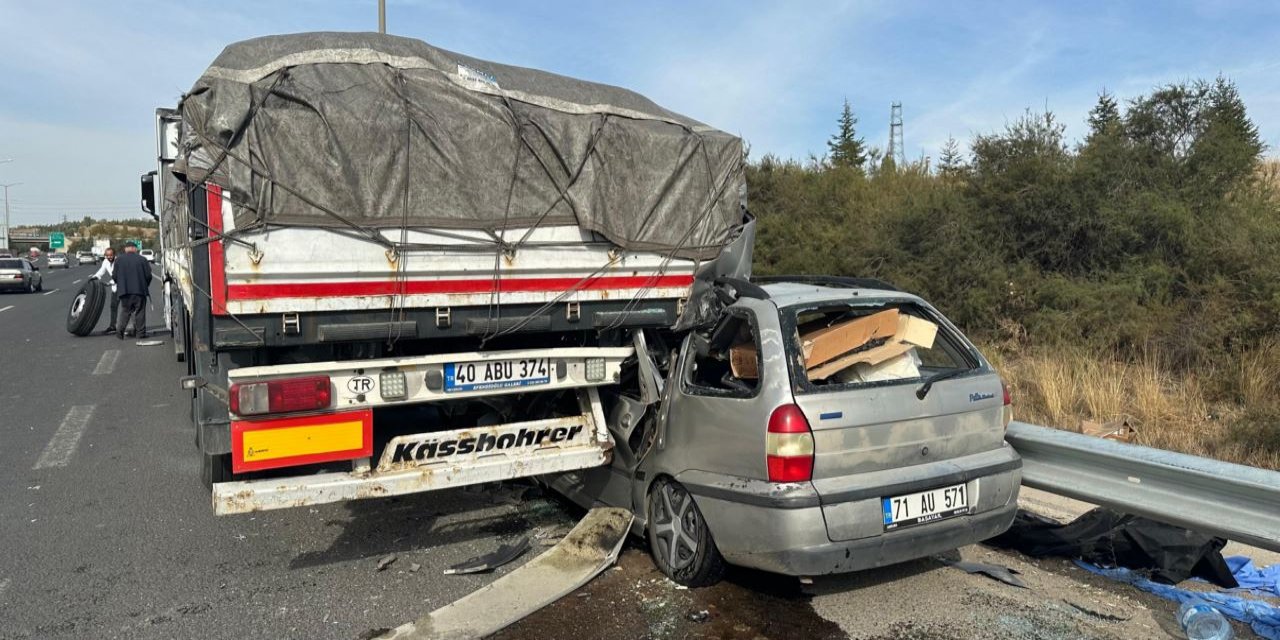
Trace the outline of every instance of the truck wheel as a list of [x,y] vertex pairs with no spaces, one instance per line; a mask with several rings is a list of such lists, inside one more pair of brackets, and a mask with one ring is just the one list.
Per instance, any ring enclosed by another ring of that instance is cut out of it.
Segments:
[[725,563],[716,546],[704,519],[692,497],[684,487],[674,480],[663,478],[655,482],[649,493],[647,502],[648,534],[651,555],[659,569],[676,583],[691,587],[710,586],[720,581],[725,571]]
[[73,299],[68,313],[66,326],[68,331],[73,334],[82,337],[90,334],[96,325],[101,314],[106,300],[105,286],[95,280],[88,280]]
[[212,490],[212,484],[226,482],[232,479],[231,454],[222,454],[210,455],[201,453],[202,464],[201,471],[201,480],[206,489]]

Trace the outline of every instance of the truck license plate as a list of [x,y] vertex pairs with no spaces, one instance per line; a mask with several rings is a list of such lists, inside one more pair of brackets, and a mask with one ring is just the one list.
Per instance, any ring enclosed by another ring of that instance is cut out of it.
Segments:
[[966,484],[960,484],[922,492],[900,496],[883,498],[882,505],[884,530],[888,531],[945,519],[968,513],[968,493]]
[[488,361],[446,363],[445,368],[445,392],[475,391],[548,384],[551,378],[551,367],[549,358],[532,358],[528,359],[494,360]]

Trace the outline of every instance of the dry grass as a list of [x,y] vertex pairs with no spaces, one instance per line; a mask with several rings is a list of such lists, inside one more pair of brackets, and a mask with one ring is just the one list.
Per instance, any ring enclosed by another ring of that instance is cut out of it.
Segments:
[[1075,430],[1083,419],[1103,421],[1127,417],[1138,432],[1136,443],[1265,468],[1280,469],[1280,343],[1272,342],[1238,357],[1232,369],[1175,374],[1152,354],[1131,362],[1076,349],[1058,349],[1051,352],[1010,355],[987,351],[1011,387],[1017,420]]

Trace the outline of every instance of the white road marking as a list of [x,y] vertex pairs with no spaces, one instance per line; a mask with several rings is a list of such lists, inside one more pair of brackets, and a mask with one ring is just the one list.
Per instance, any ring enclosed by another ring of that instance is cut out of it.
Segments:
[[10,582],[10,578],[6,578],[0,581],[0,598],[4,598],[3,597],[9,586]]
[[71,408],[34,466],[35,470],[52,467],[64,467],[68,464],[92,417],[96,405],[78,405]]
[[3,312],[13,308],[13,305],[9,305],[2,308],[0,308],[0,312]]
[[78,280],[74,280],[72,284],[77,284],[83,281],[81,280],[83,279],[76,279]]
[[50,295],[59,291],[61,289],[54,289],[41,294],[45,296],[46,296]]
[[115,365],[120,355],[120,350],[106,350],[103,354],[92,373],[94,375],[107,375],[112,373]]

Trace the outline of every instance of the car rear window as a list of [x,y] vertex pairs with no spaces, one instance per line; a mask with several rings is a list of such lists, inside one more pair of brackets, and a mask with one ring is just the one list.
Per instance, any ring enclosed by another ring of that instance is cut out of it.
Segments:
[[914,383],[943,372],[977,368],[980,362],[966,341],[951,330],[929,311],[915,304],[868,305],[864,300],[782,309],[783,329],[790,335],[785,346],[796,392],[815,392],[862,387]]
[[22,265],[20,260],[14,259],[0,259],[0,269],[22,269]]

